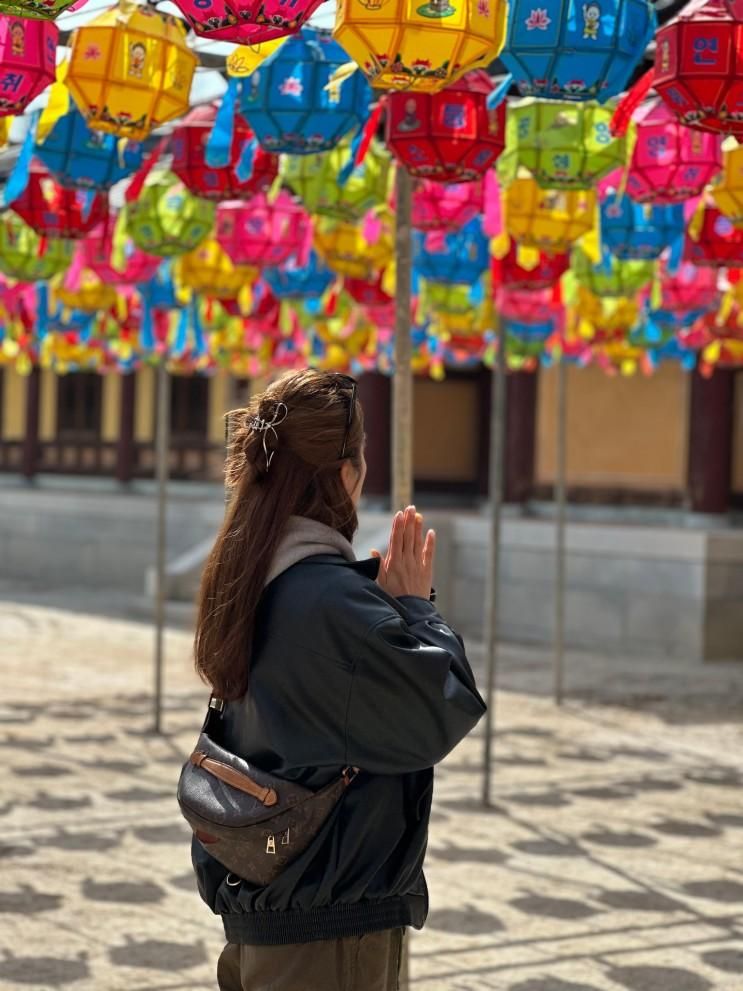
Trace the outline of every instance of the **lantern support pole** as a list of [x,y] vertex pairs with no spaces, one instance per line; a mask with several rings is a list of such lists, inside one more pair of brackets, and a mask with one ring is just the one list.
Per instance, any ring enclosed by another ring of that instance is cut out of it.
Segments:
[[567,365],[562,354],[557,367],[556,465],[554,497],[556,518],[555,541],[555,614],[553,670],[554,690],[554,704],[562,705],[564,686],[565,613],[566,547],[566,440],[567,418]]
[[486,582],[484,650],[485,648],[486,688],[485,698],[487,703],[484,734],[482,802],[485,807],[491,806],[492,755],[495,729],[495,699],[498,639],[498,594],[501,548],[502,512],[504,493],[506,421],[506,375],[505,334],[502,320],[496,314],[496,354],[491,380],[491,408],[489,470],[490,528],[489,552]]
[[154,733],[161,734],[164,648],[165,604],[166,600],[167,490],[169,470],[170,416],[170,379],[164,356],[158,368],[157,386],[156,465],[157,492],[156,533],[155,604],[154,722]]
[[395,320],[392,445],[392,498],[393,510],[400,510],[411,504],[413,497],[412,453],[413,449],[413,388],[411,322],[412,247],[411,238],[412,179],[406,169],[399,162],[396,169],[396,233],[395,237],[396,257]]

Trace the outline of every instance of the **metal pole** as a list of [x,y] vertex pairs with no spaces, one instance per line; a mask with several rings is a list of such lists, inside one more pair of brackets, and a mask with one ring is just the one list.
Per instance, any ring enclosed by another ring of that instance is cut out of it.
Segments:
[[556,518],[555,553],[555,618],[554,641],[554,703],[561,706],[563,699],[564,675],[565,607],[565,538],[566,516],[566,431],[567,389],[567,366],[561,355],[557,370],[557,415],[556,464],[555,487],[554,493]]
[[392,498],[393,510],[401,509],[412,503],[413,494],[412,461],[413,441],[413,379],[411,365],[412,354],[411,325],[411,280],[412,268],[411,223],[412,182],[408,171],[398,164],[396,172],[396,279],[392,446]]
[[498,624],[498,592],[501,545],[501,525],[504,490],[504,470],[506,407],[505,337],[502,323],[496,315],[496,342],[497,351],[492,375],[489,471],[489,486],[491,515],[489,556],[486,581],[485,624],[486,701],[488,706],[485,721],[483,763],[483,782],[482,801],[484,806],[491,806],[492,747],[495,726],[494,699],[496,683]]
[[167,540],[166,523],[167,487],[169,472],[170,408],[170,378],[167,370],[165,357],[158,367],[157,385],[156,464],[157,494],[156,543],[155,612],[155,682],[154,705],[154,733],[161,733],[162,696],[164,653],[164,639],[166,586],[166,552]]

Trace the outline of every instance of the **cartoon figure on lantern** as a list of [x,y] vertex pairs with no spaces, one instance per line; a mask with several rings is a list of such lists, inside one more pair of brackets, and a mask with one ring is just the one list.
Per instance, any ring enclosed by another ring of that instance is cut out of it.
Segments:
[[370,11],[377,11],[382,9],[383,4],[383,0],[361,0],[362,6],[366,9]]
[[411,98],[406,101],[404,109],[405,113],[404,119],[399,123],[398,128],[400,131],[407,132],[417,130],[422,126],[420,121],[417,116],[417,103],[415,99]]
[[129,49],[129,53],[128,76],[137,79],[143,78],[143,74],[146,57],[146,48],[144,44],[140,42],[135,42],[130,44]]
[[595,0],[591,0],[589,3],[583,4],[582,11],[584,20],[583,37],[585,39],[597,40],[599,30],[601,14],[601,9],[599,5]]
[[428,2],[417,8],[417,12],[424,17],[441,19],[451,16],[456,12],[456,8],[451,5],[447,0],[428,0]]
[[12,23],[9,30],[11,41],[11,54],[14,56],[23,56],[25,53],[25,29],[22,22],[17,21]]

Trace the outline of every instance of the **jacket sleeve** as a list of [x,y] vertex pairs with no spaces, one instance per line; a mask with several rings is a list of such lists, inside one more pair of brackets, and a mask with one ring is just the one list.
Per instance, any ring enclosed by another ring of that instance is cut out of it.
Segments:
[[369,620],[355,654],[346,725],[347,763],[374,773],[389,774],[418,771],[438,763],[471,731],[486,710],[485,703],[478,692],[461,638],[455,634],[430,602],[422,598],[407,596],[391,602],[385,594],[366,587],[363,592],[363,610]]

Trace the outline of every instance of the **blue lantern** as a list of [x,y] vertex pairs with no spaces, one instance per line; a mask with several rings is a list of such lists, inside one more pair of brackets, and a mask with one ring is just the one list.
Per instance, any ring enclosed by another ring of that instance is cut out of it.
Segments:
[[476,218],[457,231],[425,233],[420,231],[413,231],[413,260],[417,274],[432,282],[473,286],[488,269],[490,260],[489,243],[483,231],[480,219]]
[[510,7],[506,44],[500,57],[523,95],[582,101],[595,99],[602,102],[624,90],[656,29],[656,14],[648,0],[514,0]]
[[264,269],[262,274],[276,299],[319,298],[329,287],[336,277],[324,265],[313,250],[306,265],[299,266],[295,257],[290,258],[282,267]]
[[288,38],[241,86],[238,111],[248,122],[262,147],[271,152],[294,154],[308,154],[332,149],[349,132],[358,128],[368,118],[372,92],[362,73],[356,71],[339,83],[328,86],[331,77],[338,68],[348,63],[348,55],[328,34],[306,27],[301,33]]
[[34,153],[62,186],[100,190],[106,190],[138,169],[143,162],[143,144],[129,140],[121,152],[118,146],[120,141],[116,136],[89,129],[82,114],[77,109],[73,108],[57,120],[44,142],[36,144]]
[[650,260],[658,258],[666,248],[676,246],[680,255],[685,226],[683,205],[660,205],[640,204],[626,196],[622,196],[612,193],[607,196],[601,206],[601,231],[604,244],[615,257],[622,260]]

